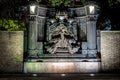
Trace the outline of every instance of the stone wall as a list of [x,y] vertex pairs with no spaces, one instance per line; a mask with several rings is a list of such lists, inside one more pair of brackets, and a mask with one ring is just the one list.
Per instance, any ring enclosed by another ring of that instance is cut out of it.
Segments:
[[103,71],[116,71],[120,72],[120,31],[102,31],[101,34],[101,54],[102,68]]
[[23,32],[21,31],[16,31],[10,32],[4,31],[0,31],[0,72],[3,73],[9,73],[9,72],[11,73],[22,72],[23,62]]

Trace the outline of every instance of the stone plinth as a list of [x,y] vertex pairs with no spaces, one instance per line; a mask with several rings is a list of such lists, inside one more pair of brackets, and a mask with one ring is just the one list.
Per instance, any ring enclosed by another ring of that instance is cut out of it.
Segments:
[[23,32],[21,31],[8,32],[6,31],[0,31],[0,72],[3,73],[10,73],[8,72],[13,73],[17,73],[22,72],[23,62]]
[[103,71],[119,71],[120,73],[120,31],[102,31],[101,34],[101,54],[102,68]]
[[24,62],[24,73],[88,73],[95,72],[99,72],[100,68],[100,62]]

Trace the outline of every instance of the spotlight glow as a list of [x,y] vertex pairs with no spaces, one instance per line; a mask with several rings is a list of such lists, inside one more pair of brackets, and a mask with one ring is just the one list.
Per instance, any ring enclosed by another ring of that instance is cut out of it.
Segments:
[[90,74],[91,77],[95,76],[95,74]]
[[35,12],[35,10],[36,6],[30,6],[30,13],[34,14]]
[[52,24],[53,23],[55,22],[55,19],[52,19],[50,20]]
[[58,17],[61,19],[59,20],[64,20],[65,17],[63,16]]
[[34,77],[38,76],[36,75],[38,74],[33,74]]
[[94,14],[95,10],[95,7],[93,6],[89,6],[90,14]]
[[[54,69],[53,68],[54,71],[59,73],[59,72],[63,73],[69,71],[69,70],[73,70],[74,63],[73,65],[73,63],[63,62],[56,62],[51,64]],[[64,74],[60,76],[66,76]]]
[[67,75],[65,74],[61,74],[62,77],[63,75],[63,77]]
[[65,63],[61,62],[63,63],[52,63],[53,66],[60,67],[64,67],[69,66],[74,64],[70,63]]

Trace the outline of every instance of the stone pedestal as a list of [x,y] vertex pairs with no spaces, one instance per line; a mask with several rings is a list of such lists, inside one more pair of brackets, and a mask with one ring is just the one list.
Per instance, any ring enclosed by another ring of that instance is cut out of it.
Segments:
[[24,73],[93,73],[101,71],[100,70],[100,62],[25,62],[24,65]]

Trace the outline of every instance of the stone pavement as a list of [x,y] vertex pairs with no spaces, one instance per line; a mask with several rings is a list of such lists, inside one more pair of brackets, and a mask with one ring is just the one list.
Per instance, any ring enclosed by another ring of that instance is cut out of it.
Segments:
[[53,73],[49,74],[51,73],[44,74],[46,73],[43,73],[39,74],[0,74],[0,80],[120,80],[120,74],[115,73],[117,74],[115,74],[111,73],[113,74],[108,73],[100,74],[102,73],[97,74],[99,73],[95,73],[93,74],[94,73],[84,74],[80,74],[78,73],[74,74],[76,73],[72,74],[73,73],[65,74],[51,74]]

